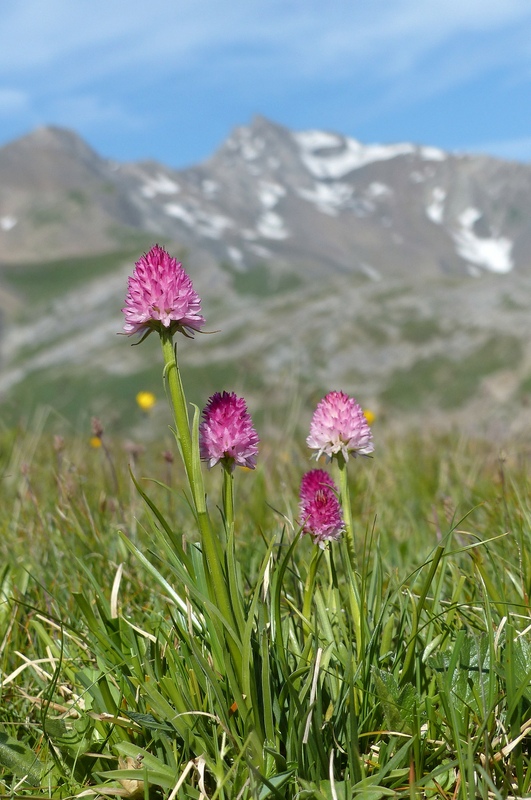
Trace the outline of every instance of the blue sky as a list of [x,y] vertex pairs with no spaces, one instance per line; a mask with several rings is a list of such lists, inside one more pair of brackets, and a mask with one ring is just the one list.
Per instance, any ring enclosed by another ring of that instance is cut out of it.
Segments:
[[152,158],[177,167],[197,162],[209,156],[236,125],[246,124],[256,113],[295,129],[317,128],[337,131],[368,142],[412,141],[451,150],[485,152],[508,158],[531,160],[531,0],[327,0],[138,0],[1,0],[0,27],[0,145],[44,123],[74,128],[103,156],[124,160]]

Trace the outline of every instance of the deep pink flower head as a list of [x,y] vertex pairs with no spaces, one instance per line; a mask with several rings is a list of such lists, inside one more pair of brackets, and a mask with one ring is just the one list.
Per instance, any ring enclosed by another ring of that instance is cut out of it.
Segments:
[[192,282],[182,266],[159,245],[155,245],[148,253],[143,255],[136,264],[134,271],[128,282],[128,291],[123,310],[126,320],[124,330],[128,335],[148,333],[152,330],[161,331],[166,329],[173,333],[180,331],[186,335],[191,335],[205,324],[205,320],[201,313],[201,300],[193,288]]
[[232,472],[236,465],[254,469],[258,452],[259,438],[254,428],[244,399],[239,397],[234,393],[223,392],[214,394],[209,400],[203,412],[203,419],[199,427],[199,439],[201,459],[208,462],[209,469],[221,460]]
[[310,434],[306,440],[309,447],[317,451],[316,458],[324,454],[330,459],[341,452],[346,462],[350,454],[357,455],[368,455],[375,449],[372,440],[372,434],[362,409],[355,399],[340,391],[332,391],[319,402],[313,416],[310,428]]
[[300,522],[304,532],[312,536],[314,542],[323,548],[328,541],[337,540],[345,530],[341,509],[337,494],[337,489],[331,477],[324,470],[316,469],[308,472],[303,476],[300,489]]

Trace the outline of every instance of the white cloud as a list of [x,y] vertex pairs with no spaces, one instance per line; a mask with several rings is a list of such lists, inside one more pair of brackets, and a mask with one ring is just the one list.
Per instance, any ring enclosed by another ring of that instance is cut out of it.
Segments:
[[[334,0],[324,7],[322,0],[154,0],[129,0],[125,7],[114,0],[45,0],[46,13],[42,13],[43,0],[2,0],[0,70],[8,88],[0,92],[0,115],[27,121],[51,121],[87,130],[112,124],[123,128],[142,127],[143,121],[135,116],[140,96],[163,90],[181,98],[187,92],[199,104],[206,86],[235,95],[234,109],[265,110],[264,98],[284,99],[305,90],[323,95],[340,85],[356,87],[356,125],[430,97],[441,97],[446,91],[503,68],[506,82],[522,83],[531,72],[531,0],[446,0],[442,3],[412,0]],[[236,101],[246,93],[246,103]]]
[[59,98],[51,103],[49,112],[55,124],[86,130],[107,125],[111,122],[122,130],[137,127],[141,124],[137,118],[126,111],[119,103],[105,100],[91,94],[70,95]]
[[[4,0],[2,11],[3,46],[0,52],[0,66],[4,74],[23,73],[48,64],[56,68],[68,61],[70,69],[59,79],[83,84],[131,65],[134,69],[146,68],[160,72],[186,67],[209,54],[239,48],[241,57],[290,65],[296,74],[318,75],[324,69],[339,73],[370,62],[376,73],[407,72],[428,53],[458,35],[486,34],[531,22],[530,0],[445,0],[444,4],[415,0],[374,0],[370,4],[359,0],[339,0],[325,8],[315,0],[303,2],[272,0],[177,0],[129,0],[125,14],[123,5],[104,0],[46,0],[46,14],[41,14],[42,0]],[[523,54],[506,49],[505,59],[521,58]]]

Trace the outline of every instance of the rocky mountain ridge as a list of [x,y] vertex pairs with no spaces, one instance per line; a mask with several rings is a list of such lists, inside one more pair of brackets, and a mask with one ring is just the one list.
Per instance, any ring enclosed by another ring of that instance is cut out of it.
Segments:
[[211,390],[240,389],[256,406],[267,395],[273,419],[292,397],[303,403],[334,387],[351,392],[382,417],[402,425],[404,420],[428,420],[520,434],[529,429],[531,389],[531,166],[468,155],[457,155],[413,144],[365,145],[347,137],[322,131],[293,132],[259,117],[248,126],[237,128],[208,162],[179,171],[154,162],[122,164],[103,159],[73,132],[44,127],[0,150],[0,303],[5,309],[1,346],[0,406],[12,416],[45,401],[68,417],[110,414],[117,424],[132,419],[135,392],[161,380],[149,344],[136,348],[118,336],[127,275],[141,252],[158,240],[184,261],[201,295],[209,329],[221,332],[186,345],[193,399],[200,405]]
[[498,273],[530,269],[531,166],[480,156],[448,154],[436,148],[411,144],[365,145],[351,138],[322,131],[293,132],[257,116],[249,126],[237,127],[210,160],[189,169],[174,170],[155,162],[123,164],[103,159],[73,132],[51,127],[42,128],[0,149],[0,262],[20,261],[99,252],[116,248],[130,234],[140,231],[175,242],[209,264],[225,262],[242,271],[264,261],[316,274],[328,271],[357,273],[373,280],[393,276]]

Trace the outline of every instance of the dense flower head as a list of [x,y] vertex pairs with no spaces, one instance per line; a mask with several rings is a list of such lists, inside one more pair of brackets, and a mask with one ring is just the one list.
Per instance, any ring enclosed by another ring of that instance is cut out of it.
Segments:
[[123,310],[126,320],[124,331],[129,335],[138,333],[146,334],[153,330],[161,332],[166,329],[173,333],[180,331],[188,335],[199,330],[206,323],[201,313],[201,301],[183,267],[161,246],[155,245],[148,253],[144,254],[136,264],[133,273],[128,282],[128,291]]
[[318,404],[313,416],[310,428],[310,434],[306,440],[309,447],[317,451],[316,458],[324,454],[330,459],[341,452],[346,462],[350,454],[357,455],[369,455],[374,449],[371,431],[362,409],[355,399],[340,391],[333,391],[324,397]]
[[300,520],[303,532],[311,535],[314,542],[323,548],[328,541],[337,540],[345,530],[343,518],[336,487],[333,480],[324,470],[315,469],[306,473],[302,478],[300,490],[300,504],[299,508]]
[[221,460],[232,472],[236,465],[254,469],[258,452],[259,438],[254,428],[244,399],[230,392],[216,393],[211,397],[202,413],[203,419],[199,427],[199,438],[201,459],[208,462],[209,469]]

